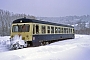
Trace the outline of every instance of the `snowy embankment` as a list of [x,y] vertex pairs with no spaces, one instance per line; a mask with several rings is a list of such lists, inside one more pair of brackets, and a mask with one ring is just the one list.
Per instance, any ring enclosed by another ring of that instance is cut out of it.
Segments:
[[0,52],[8,51],[9,49],[8,50],[9,47],[8,46],[10,43],[9,39],[10,41],[9,37],[10,39],[10,36],[0,36]]
[[[90,60],[90,35],[77,35],[76,34],[75,39],[66,40],[53,43],[49,45],[37,47],[33,47],[21,49],[17,50],[9,51],[6,50],[6,51],[7,52],[1,52],[0,55],[0,60],[8,60],[6,59],[11,60]],[[5,37],[2,39],[0,37],[0,41],[1,40],[7,39]],[[3,49],[1,46],[2,50],[4,50],[5,51],[5,49]],[[5,44],[7,44],[6,42]]]

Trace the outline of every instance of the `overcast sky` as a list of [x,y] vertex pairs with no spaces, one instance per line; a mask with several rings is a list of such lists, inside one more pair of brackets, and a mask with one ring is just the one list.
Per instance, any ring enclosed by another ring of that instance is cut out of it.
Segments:
[[31,15],[41,17],[39,16],[46,17],[58,17],[62,16],[77,15],[85,15],[89,14],[90,16],[90,0],[0,0],[0,9],[7,10],[11,12],[18,13],[23,13]]

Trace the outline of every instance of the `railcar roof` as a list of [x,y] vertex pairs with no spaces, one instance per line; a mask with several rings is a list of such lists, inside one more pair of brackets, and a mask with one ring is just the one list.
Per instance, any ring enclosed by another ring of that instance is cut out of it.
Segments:
[[[72,26],[61,24],[55,23],[44,21],[42,21],[34,19],[30,19],[24,18],[19,18],[21,19],[17,19],[12,22],[14,23],[29,23],[29,22],[33,23],[37,23],[46,24],[59,26],[70,27],[74,28]],[[21,21],[22,21],[23,22],[21,22]]]

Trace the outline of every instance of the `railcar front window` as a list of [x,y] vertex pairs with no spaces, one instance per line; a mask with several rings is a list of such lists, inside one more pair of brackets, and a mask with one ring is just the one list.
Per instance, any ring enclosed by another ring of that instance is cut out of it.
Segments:
[[13,26],[12,32],[18,32],[18,28],[19,30],[18,26]]
[[13,25],[12,30],[12,32],[29,32],[30,25],[26,24],[27,25],[23,24],[25,25]]

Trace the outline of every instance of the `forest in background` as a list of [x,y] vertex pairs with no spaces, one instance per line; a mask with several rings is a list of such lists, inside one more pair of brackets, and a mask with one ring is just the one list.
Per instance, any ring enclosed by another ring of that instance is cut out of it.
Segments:
[[77,15],[73,16],[57,17],[36,17],[31,15],[23,14],[18,14],[11,12],[0,9],[0,34],[1,36],[10,35],[10,32],[12,21],[19,18],[24,18],[24,17],[32,19],[39,19],[40,20],[52,22],[62,24],[70,25],[74,26],[75,30],[75,33],[78,34],[90,34],[90,15],[76,16]]
[[33,16],[28,15],[24,14],[14,14],[13,12],[5,11],[1,9],[0,10],[0,35],[4,36],[5,35],[10,35],[11,23],[12,25],[13,20],[20,18],[24,18],[25,17],[33,19],[35,19],[35,17]]

